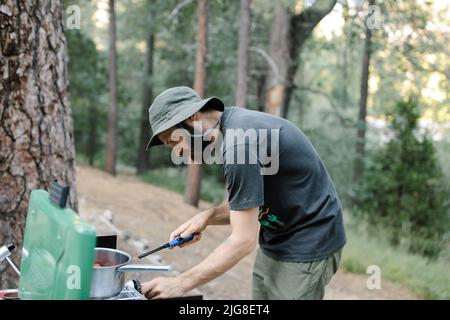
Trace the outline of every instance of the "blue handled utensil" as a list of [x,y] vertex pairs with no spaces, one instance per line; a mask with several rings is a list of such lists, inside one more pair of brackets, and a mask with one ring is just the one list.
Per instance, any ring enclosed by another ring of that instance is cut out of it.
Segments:
[[174,239],[161,246],[147,252],[143,253],[137,257],[140,259],[154,253],[166,248],[170,248],[175,247],[192,240],[198,233],[194,233],[189,236],[185,238],[183,238],[180,236],[178,236]]

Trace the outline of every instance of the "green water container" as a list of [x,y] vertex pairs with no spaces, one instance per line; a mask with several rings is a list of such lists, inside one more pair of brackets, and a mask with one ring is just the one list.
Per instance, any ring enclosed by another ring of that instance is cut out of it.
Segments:
[[62,208],[49,198],[49,193],[44,190],[35,190],[31,192],[26,222],[20,269],[19,294],[20,299],[71,300],[89,299],[96,241],[96,233],[94,227],[84,221],[70,208]]

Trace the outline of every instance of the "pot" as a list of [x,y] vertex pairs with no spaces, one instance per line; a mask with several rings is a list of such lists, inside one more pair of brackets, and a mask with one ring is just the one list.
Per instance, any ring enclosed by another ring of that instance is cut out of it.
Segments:
[[157,266],[138,264],[128,264],[131,260],[130,255],[122,251],[116,249],[102,248],[95,248],[95,265],[100,265],[94,267],[91,282],[90,298],[95,299],[106,299],[118,295],[123,288],[125,281],[124,272],[148,272],[169,271],[173,268],[170,266]]

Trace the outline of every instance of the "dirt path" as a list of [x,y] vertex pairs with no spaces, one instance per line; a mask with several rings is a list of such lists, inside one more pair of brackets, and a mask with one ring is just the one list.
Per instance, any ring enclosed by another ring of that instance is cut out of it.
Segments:
[[[181,195],[143,182],[132,175],[123,174],[113,177],[99,170],[87,167],[78,166],[77,182],[80,214],[96,226],[98,235],[120,232],[119,248],[125,250],[135,257],[147,246],[152,247],[157,246],[167,241],[169,233],[199,210],[183,203]],[[397,285],[386,280],[382,280],[382,289],[370,291],[366,287],[366,276],[339,271],[327,288],[326,299],[415,299],[415,295]],[[146,258],[148,263],[168,263],[174,266],[173,274],[185,271],[203,259],[229,235],[229,228],[212,226],[206,230],[201,241],[195,245],[190,246],[183,249],[162,251],[159,255],[152,255]],[[251,273],[254,256],[254,252],[228,272],[219,278],[191,293],[203,295],[205,299],[249,299],[251,295]],[[157,275],[152,274],[136,275],[132,274],[128,276],[143,279],[149,279]],[[201,207],[208,206],[202,202]]]

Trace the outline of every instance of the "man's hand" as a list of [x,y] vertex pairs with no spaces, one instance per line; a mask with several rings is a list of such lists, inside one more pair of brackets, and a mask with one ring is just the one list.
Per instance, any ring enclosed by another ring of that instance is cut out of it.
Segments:
[[181,297],[188,291],[183,287],[183,283],[181,279],[177,277],[167,278],[163,277],[159,277],[150,281],[143,283],[141,289],[142,293],[145,297],[149,299],[158,298],[166,298]]
[[182,244],[178,247],[183,247],[190,244],[197,242],[201,239],[201,232],[207,227],[208,223],[208,219],[211,213],[211,209],[208,209],[199,213],[180,226],[170,234],[170,241],[174,239],[175,237],[180,236],[184,238],[194,233],[199,233],[190,241]]

